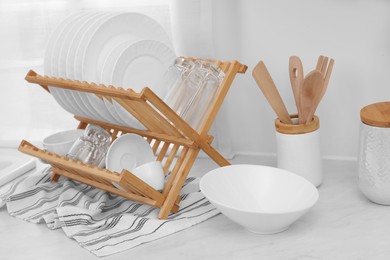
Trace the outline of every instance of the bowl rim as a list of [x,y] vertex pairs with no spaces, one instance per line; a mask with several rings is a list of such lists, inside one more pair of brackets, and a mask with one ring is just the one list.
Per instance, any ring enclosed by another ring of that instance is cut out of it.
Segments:
[[[68,130],[57,132],[47,136],[42,140],[42,144],[46,146],[54,146],[67,144],[75,142],[76,140],[82,136],[85,130],[83,129],[72,129]],[[81,135],[74,139],[65,140],[60,142],[48,142],[48,138],[49,139],[56,137],[54,136],[67,134],[70,133],[74,133],[81,134]]]
[[[308,210],[314,206],[318,202],[319,196],[319,192],[317,188],[311,182],[307,180],[303,177],[290,171],[283,169],[275,167],[263,165],[247,164],[233,164],[235,165],[230,165],[219,167],[208,172],[202,177],[199,183],[199,187],[201,191],[206,197],[209,201],[216,204],[232,210],[247,213],[249,213],[275,215],[291,214]],[[212,174],[216,172],[220,171],[221,168],[243,167],[244,166],[249,167],[247,166],[253,167],[253,166],[261,168],[276,169],[279,171],[287,173],[299,178],[300,179],[309,184],[310,187],[312,187],[315,193],[315,197],[310,205],[293,210],[287,210],[282,212],[274,211],[267,211],[251,210],[243,209],[236,207],[225,204],[227,203],[222,203],[213,199],[212,200],[204,190],[203,185],[205,178],[208,174]]]

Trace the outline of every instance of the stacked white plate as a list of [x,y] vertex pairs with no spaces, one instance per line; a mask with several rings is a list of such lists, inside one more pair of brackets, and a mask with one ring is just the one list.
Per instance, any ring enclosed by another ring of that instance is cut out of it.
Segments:
[[[163,78],[165,74],[173,64],[176,57],[169,37],[160,24],[147,16],[137,13],[89,12],[80,12],[70,16],[61,23],[50,37],[45,54],[44,72],[47,76],[84,81],[126,88],[139,92],[146,86],[152,89],[159,97],[164,98],[168,91],[169,86],[165,85]],[[101,99],[95,94],[63,89],[54,87],[49,87],[51,93],[57,102],[67,111],[73,114],[114,124],[141,129],[146,128],[117,102],[105,99]]]

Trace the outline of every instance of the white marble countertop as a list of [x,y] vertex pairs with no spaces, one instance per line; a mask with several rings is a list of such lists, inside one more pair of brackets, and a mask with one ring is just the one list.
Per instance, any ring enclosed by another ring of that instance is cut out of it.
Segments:
[[[358,190],[357,183],[356,162],[334,161],[325,160],[324,165],[324,183],[319,187],[320,197],[318,202],[314,208],[286,231],[271,235],[258,235],[250,233],[221,215],[188,229],[159,240],[133,248],[125,252],[104,258],[108,260],[119,259],[198,259],[346,259],[390,259],[390,207],[377,205],[368,201]],[[61,230],[51,231],[43,225],[31,224],[9,216],[4,208],[0,210],[0,260],[23,259],[81,259],[85,260],[98,258],[81,248],[75,241],[66,237]],[[236,156],[232,163],[247,163],[273,165],[273,158],[263,158],[243,156]],[[192,175],[200,175],[217,166],[206,159],[199,159],[193,169]]]

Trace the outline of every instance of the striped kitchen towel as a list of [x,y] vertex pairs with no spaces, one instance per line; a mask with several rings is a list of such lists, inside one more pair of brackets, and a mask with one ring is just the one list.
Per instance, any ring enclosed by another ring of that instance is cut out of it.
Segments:
[[6,206],[10,215],[14,216],[33,223],[44,223],[51,229],[62,229],[67,236],[77,241],[81,246],[97,256],[101,257],[110,255],[127,250],[136,246],[156,240],[185,229],[216,216],[219,212],[203,195],[199,190],[198,179],[189,177],[182,190],[183,198],[178,212],[169,216],[165,221],[157,219],[158,209],[126,199],[80,183],[61,177],[57,183],[51,182],[50,177],[51,168],[48,167],[0,188],[0,207]]

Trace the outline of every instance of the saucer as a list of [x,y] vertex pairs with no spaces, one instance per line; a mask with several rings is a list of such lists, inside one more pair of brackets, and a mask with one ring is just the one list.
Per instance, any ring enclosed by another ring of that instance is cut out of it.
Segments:
[[126,134],[117,138],[111,145],[107,153],[106,160],[106,168],[117,173],[121,173],[123,169],[129,170],[130,171],[135,168],[141,165],[155,160],[154,154],[150,145],[144,138],[138,135],[134,134]]

